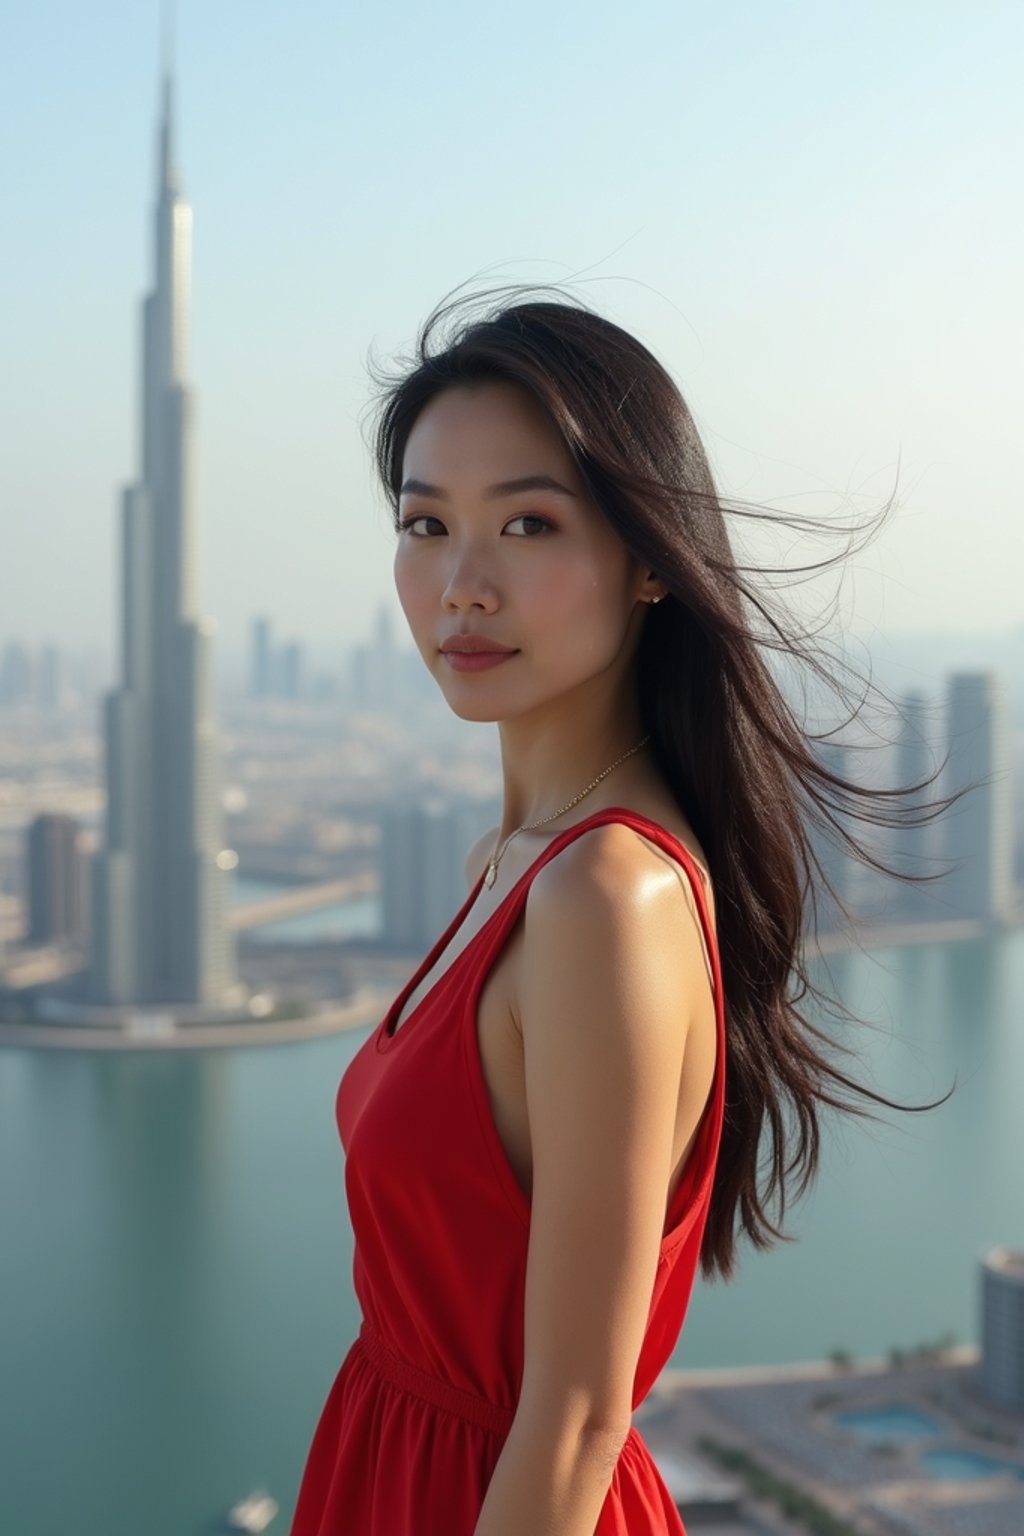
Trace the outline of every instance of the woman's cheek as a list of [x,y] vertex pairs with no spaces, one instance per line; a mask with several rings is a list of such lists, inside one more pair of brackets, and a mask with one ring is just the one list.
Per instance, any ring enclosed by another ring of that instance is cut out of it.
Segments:
[[422,564],[418,568],[416,563],[399,553],[395,558],[393,572],[396,592],[414,636],[431,606],[431,593],[429,589],[429,573]]

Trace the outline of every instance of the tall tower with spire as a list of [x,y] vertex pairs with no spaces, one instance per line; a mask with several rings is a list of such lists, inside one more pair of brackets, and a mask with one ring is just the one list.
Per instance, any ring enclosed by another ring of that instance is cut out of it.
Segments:
[[107,1005],[176,1004],[226,1010],[241,1001],[229,915],[231,878],[238,857],[223,845],[220,754],[212,684],[213,624],[199,612],[193,449],[194,401],[187,381],[192,213],[182,194],[174,161],[172,67],[165,29],[154,220],[154,281],[142,304],[138,476],[121,497],[120,678],[105,700],[107,814],[104,839],[92,866],[91,1000]]

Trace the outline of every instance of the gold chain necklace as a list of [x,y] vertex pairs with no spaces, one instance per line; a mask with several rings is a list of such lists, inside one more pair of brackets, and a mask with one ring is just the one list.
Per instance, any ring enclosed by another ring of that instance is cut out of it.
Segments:
[[597,786],[611,771],[646,744],[651,739],[648,733],[639,742],[620,757],[600,774],[584,789],[558,810],[548,816],[530,824],[525,824],[517,828],[506,838],[499,852],[491,857],[485,875],[485,883],[489,889],[495,881],[498,865],[506,850],[514,837],[524,830],[533,830],[560,816],[574,806]]

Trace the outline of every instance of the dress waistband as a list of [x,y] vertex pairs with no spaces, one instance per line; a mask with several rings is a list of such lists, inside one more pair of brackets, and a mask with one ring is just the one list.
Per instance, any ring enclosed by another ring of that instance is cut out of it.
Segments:
[[378,1373],[394,1385],[447,1412],[496,1434],[506,1435],[511,1427],[515,1413],[515,1408],[501,1406],[455,1386],[413,1365],[392,1349],[364,1317],[361,1324],[358,1341],[366,1357]]

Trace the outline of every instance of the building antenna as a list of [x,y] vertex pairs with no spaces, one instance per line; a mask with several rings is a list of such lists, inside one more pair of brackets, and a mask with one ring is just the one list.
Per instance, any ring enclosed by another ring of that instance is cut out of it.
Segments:
[[175,17],[173,0],[162,0],[162,73],[165,81],[169,83],[173,75],[174,55],[174,29]]
[[160,139],[160,184],[166,190],[173,190],[176,184],[173,162],[173,106],[172,99],[174,56],[174,0],[161,0],[161,25],[162,107]]

